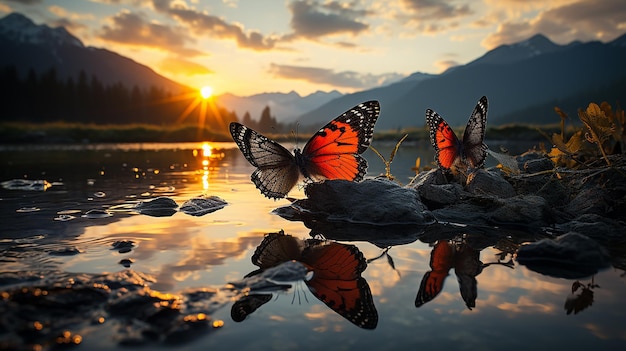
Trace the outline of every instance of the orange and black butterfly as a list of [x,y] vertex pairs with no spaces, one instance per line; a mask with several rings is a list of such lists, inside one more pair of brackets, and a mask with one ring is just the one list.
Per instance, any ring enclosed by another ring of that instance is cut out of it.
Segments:
[[380,107],[378,101],[368,101],[354,107],[328,123],[311,137],[302,150],[296,148],[293,154],[280,144],[237,122],[230,123],[230,134],[249,163],[258,168],[251,174],[251,179],[255,185],[266,197],[275,199],[284,198],[287,194],[297,183],[301,175],[306,178],[315,180],[330,179],[340,179],[354,181],[360,181],[365,176],[367,168],[367,162],[361,155],[369,146],[373,137],[374,127],[380,112]]
[[419,307],[432,300],[441,292],[446,278],[449,274],[450,269],[454,267],[458,282],[460,292],[463,299],[469,309],[475,308],[475,303],[477,296],[477,283],[476,276],[481,273],[484,266],[479,258],[481,252],[473,249],[464,242],[459,244],[453,241],[441,240],[436,243],[431,253],[430,265],[431,271],[427,272],[422,279],[415,301],[415,306]]
[[462,141],[458,138],[452,129],[444,119],[436,112],[430,109],[426,109],[426,122],[430,131],[430,140],[436,152],[436,160],[439,168],[447,172],[451,171],[482,168],[486,157],[487,147],[484,143],[484,139],[488,106],[488,100],[484,95],[478,102],[472,113],[466,126]]
[[302,240],[281,232],[277,233],[269,233],[258,247],[252,257],[252,262],[263,270],[290,260],[295,260],[302,263],[313,272],[311,279],[304,281],[313,295],[333,310],[357,326],[366,329],[373,329],[377,327],[378,317],[369,286],[361,274],[367,266],[364,256],[356,246],[314,239]]

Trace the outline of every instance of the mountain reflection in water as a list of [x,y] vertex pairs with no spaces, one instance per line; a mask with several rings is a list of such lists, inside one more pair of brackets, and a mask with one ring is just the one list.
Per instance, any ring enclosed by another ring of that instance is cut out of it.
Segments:
[[[0,274],[0,349],[42,347],[46,349],[73,343],[80,349],[116,350],[122,345],[165,345],[170,348],[202,350],[221,347],[267,349],[400,349],[425,347],[429,349],[545,349],[618,349],[624,345],[626,320],[624,272],[623,258],[613,257],[614,267],[580,279],[566,279],[540,274],[518,264],[514,256],[519,245],[543,238],[535,233],[499,228],[474,228],[440,224],[417,230],[333,226],[284,219],[272,212],[291,203],[287,200],[274,201],[264,198],[249,180],[252,169],[232,143],[218,144],[177,144],[20,147],[0,149],[0,181],[39,180],[49,184],[46,189],[0,189],[2,268]],[[428,147],[401,146],[390,170],[401,182],[408,183],[417,156],[430,161]],[[224,200],[227,205],[195,216],[180,210],[190,199],[209,199],[212,195]],[[168,198],[172,207],[158,216],[136,210],[136,204]],[[304,276],[290,275],[287,281],[274,281],[284,262],[301,263],[307,272]],[[384,172],[384,166],[373,153],[366,153],[370,177]],[[236,288],[227,284],[255,278],[264,279],[265,290],[247,284]],[[289,196],[303,198],[302,189],[294,189]],[[266,277],[261,273],[273,267],[279,270]],[[383,155],[388,154],[385,145],[375,145]]]

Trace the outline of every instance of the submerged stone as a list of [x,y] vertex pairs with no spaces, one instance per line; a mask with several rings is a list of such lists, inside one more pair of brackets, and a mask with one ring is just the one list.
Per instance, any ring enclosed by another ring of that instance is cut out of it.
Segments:
[[17,179],[10,180],[4,181],[0,183],[3,188],[10,190],[40,191],[44,191],[53,186],[48,181],[44,180],[39,180]]
[[172,215],[177,212],[178,208],[178,204],[172,199],[168,197],[158,197],[153,199],[145,201],[140,202],[135,205],[134,210],[141,214],[156,217],[167,217]]
[[105,210],[99,209],[92,209],[88,211],[81,217],[91,219],[97,219],[111,217],[112,215],[111,213]]
[[180,208],[180,212],[194,216],[202,216],[206,214],[214,212],[223,208],[229,203],[222,199],[217,196],[200,196],[186,201]]

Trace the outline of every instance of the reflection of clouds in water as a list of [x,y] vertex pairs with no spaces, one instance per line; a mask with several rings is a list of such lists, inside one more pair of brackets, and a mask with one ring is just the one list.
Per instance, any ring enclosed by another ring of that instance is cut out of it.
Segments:
[[554,304],[546,303],[540,303],[532,301],[531,297],[527,296],[520,296],[517,301],[513,302],[506,302],[498,304],[497,307],[498,309],[517,314],[522,314],[522,313],[534,315],[538,313],[543,314],[552,314],[556,311],[556,307]]
[[307,320],[319,323],[318,325],[313,325],[313,331],[320,333],[332,331],[333,332],[342,332],[347,327],[351,326],[343,322],[346,321],[338,314],[329,309],[320,302],[314,299],[311,301],[316,301],[311,306],[309,310],[303,314]]
[[[168,263],[163,265],[158,268],[157,282],[156,285],[159,289],[170,290],[175,286],[182,282],[189,284],[192,281],[197,281],[203,283],[200,285],[215,285],[220,286],[226,283],[226,280],[210,283],[203,280],[204,274],[215,270],[212,267],[225,265],[225,261],[234,257],[241,257],[243,253],[248,252],[259,243],[260,238],[256,236],[229,238],[223,241],[218,241],[206,236],[195,236],[185,242],[189,250],[183,250],[177,261]],[[216,279],[215,275],[211,278]]]
[[520,290],[520,294],[552,294],[561,295],[566,293],[568,288],[560,282],[554,282],[549,280],[553,279],[538,274],[526,271],[523,267],[517,266],[513,269],[501,266],[491,265],[493,266],[486,267],[483,271],[477,278],[479,286],[479,291],[501,293],[511,290]]

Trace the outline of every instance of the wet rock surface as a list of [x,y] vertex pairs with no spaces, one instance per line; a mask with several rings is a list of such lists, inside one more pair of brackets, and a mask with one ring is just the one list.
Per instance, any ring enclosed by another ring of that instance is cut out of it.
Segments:
[[343,241],[368,241],[380,247],[404,244],[415,241],[426,226],[435,222],[435,218],[421,202],[415,189],[403,187],[392,181],[384,179],[367,179],[358,183],[340,180],[309,184],[305,190],[307,198],[295,201],[290,205],[278,208],[273,212],[284,218],[293,221],[302,221],[311,231],[312,236],[320,235],[328,239]]
[[101,342],[94,341],[94,337],[104,337],[110,348],[121,346],[138,346],[182,344],[216,331],[225,323],[211,318],[214,312],[230,303],[235,298],[247,293],[282,291],[291,288],[291,283],[303,279],[308,270],[300,262],[288,261],[254,277],[246,278],[229,285],[218,287],[191,288],[175,293],[163,293],[149,287],[156,280],[151,276],[130,269],[108,274],[81,274],[52,271],[8,273],[0,273],[0,350],[34,349],[55,349],[59,347],[82,344],[89,341],[104,346]]
[[214,212],[225,207],[228,203],[224,200],[216,196],[198,196],[200,197],[193,198],[186,201],[181,205],[180,210],[182,212],[194,216],[202,216],[206,214]]
[[520,262],[529,268],[545,274],[562,277],[577,277],[588,276],[612,264],[616,267],[624,267],[626,256],[626,157],[614,156],[610,167],[602,164],[578,170],[556,167],[541,152],[529,152],[516,158],[517,166],[514,170],[481,169],[462,177],[462,181],[438,169],[420,173],[409,185],[403,186],[389,180],[378,178],[355,183],[340,181],[330,181],[309,184],[305,191],[307,199],[294,201],[291,205],[276,209],[274,213],[291,220],[301,220],[311,231],[311,235],[320,235],[330,239],[351,241],[366,240],[380,247],[405,244],[419,239],[426,242],[455,236],[462,232],[493,245],[503,238],[513,239],[518,247],[526,240],[537,241],[530,246],[521,246]]

